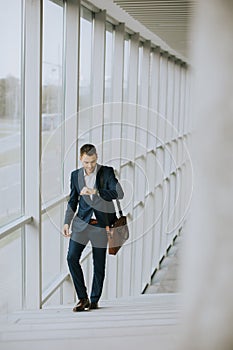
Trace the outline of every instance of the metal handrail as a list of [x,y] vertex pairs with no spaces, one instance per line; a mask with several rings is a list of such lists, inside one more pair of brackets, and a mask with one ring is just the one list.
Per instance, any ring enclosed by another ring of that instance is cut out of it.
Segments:
[[14,232],[18,229],[22,227],[22,226],[30,223],[33,221],[33,217],[31,216],[23,216],[15,220],[9,224],[4,226],[5,227],[0,228],[0,240],[4,238]]
[[52,200],[47,202],[44,205],[43,203],[41,213],[42,215],[44,214],[48,211],[52,209],[58,205],[62,203],[68,199],[69,198],[69,194],[65,194],[67,195],[63,195]]
[[[67,270],[67,272],[61,273],[53,283],[42,293],[42,297],[41,306],[43,306],[46,302],[56,291],[70,276],[70,274]],[[90,256],[92,251],[91,250],[91,249],[85,253],[80,262],[81,264]]]
[[69,273],[67,272],[60,274],[56,280],[43,292],[42,297],[41,306],[45,304],[46,302],[54,293],[69,277]]
[[[16,220],[15,220],[11,223],[1,228],[0,229],[0,240],[20,228],[24,225],[29,224],[33,221],[33,217],[31,216],[23,216]],[[70,195],[64,195],[43,205],[42,210],[42,215],[46,213],[46,211],[48,211],[52,209],[61,203],[67,200],[69,196]],[[170,176],[173,176],[177,173],[174,169],[171,173],[162,180],[162,183],[166,180],[168,180]],[[187,160],[184,160],[180,166],[175,169],[179,170],[186,164]],[[134,204],[133,208],[135,208],[139,204],[138,202]],[[161,185],[161,184],[159,184],[154,187],[157,187]],[[121,165],[125,167],[126,164]],[[127,162],[130,163],[132,162]]]

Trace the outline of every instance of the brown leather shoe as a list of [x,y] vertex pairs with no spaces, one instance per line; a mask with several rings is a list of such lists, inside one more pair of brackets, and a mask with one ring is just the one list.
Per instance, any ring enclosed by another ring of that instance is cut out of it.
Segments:
[[85,311],[89,310],[90,304],[90,302],[88,298],[82,298],[84,299],[80,299],[78,303],[74,306],[73,311],[76,312]]
[[89,309],[91,310],[96,309],[98,309],[99,308],[98,303],[99,302],[91,302],[90,305]]

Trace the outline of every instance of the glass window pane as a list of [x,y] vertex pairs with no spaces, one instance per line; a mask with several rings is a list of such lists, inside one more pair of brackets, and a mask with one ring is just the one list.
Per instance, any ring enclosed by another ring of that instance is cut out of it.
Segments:
[[143,57],[144,53],[144,48],[142,43],[138,44],[140,45],[138,51],[138,79],[137,100],[137,120],[136,125],[137,123],[136,132],[136,140],[135,144],[136,156],[146,153],[147,139],[146,131],[147,123],[147,109],[143,106],[145,106],[145,104],[143,100],[143,93],[142,89],[143,89],[142,79],[145,78],[144,75],[145,74],[143,65],[144,63]]
[[128,99],[128,84],[129,66],[130,48],[130,41],[128,36],[126,37],[124,41],[124,61],[123,86],[123,100],[125,103]]
[[121,134],[122,139],[121,156],[123,164],[127,158],[128,158],[125,151],[127,149],[128,145],[128,140],[131,138],[127,136],[130,135],[129,129],[129,122],[128,118],[129,114],[128,112],[129,110],[129,106],[127,102],[129,101],[129,79],[130,49],[130,45],[131,43],[129,35],[126,35],[124,42],[124,61],[123,82],[123,98],[122,119],[122,136]]
[[139,47],[138,66],[138,91],[137,89],[138,94],[137,98],[138,100],[138,104],[142,104],[142,95],[141,86],[142,74],[142,70],[143,66],[142,68],[143,58],[143,46],[141,42]]
[[62,130],[61,126],[63,110],[63,29],[63,6],[58,4],[48,0],[44,0],[43,19],[43,64],[42,87],[42,143],[43,147],[42,162],[42,193],[43,201],[47,201],[59,196],[62,192]]
[[21,36],[22,20],[21,1],[17,0],[1,1],[0,22],[1,61],[0,68],[0,195],[0,226],[8,223],[22,214],[22,179],[21,175],[22,167],[22,147],[21,128],[22,124],[21,101],[22,88],[21,85]]
[[113,27],[114,26],[107,22],[106,27],[106,39],[105,58],[105,103],[113,101],[112,100],[112,85],[113,57]]
[[79,70],[80,74],[79,81],[79,118],[78,122],[79,130],[79,141],[81,146],[84,143],[89,141],[89,131],[91,126],[92,100],[92,29],[92,21],[93,19],[92,12],[85,8],[86,7],[81,7],[80,32],[80,65]]
[[55,208],[48,211],[43,215],[42,220],[42,288],[43,292],[54,282],[61,272],[65,272],[67,267],[66,264],[65,247],[69,240],[64,240],[63,236],[61,236],[60,232],[63,222],[64,205],[62,204]]
[[5,314],[22,308],[22,265],[23,267],[22,258],[22,250],[21,229],[4,238],[0,240],[0,256],[1,276],[0,297],[0,308],[1,312]]
[[[104,110],[104,134],[103,141],[104,139],[103,148],[104,160],[108,162],[111,157],[111,153],[113,145],[111,141],[113,137],[112,132],[113,125],[111,123],[112,115],[113,111],[112,98],[112,94],[113,64],[113,48],[114,36],[113,25],[109,23],[106,23],[105,39],[105,86],[104,103],[105,101]],[[111,147],[109,147],[109,140],[111,143]]]

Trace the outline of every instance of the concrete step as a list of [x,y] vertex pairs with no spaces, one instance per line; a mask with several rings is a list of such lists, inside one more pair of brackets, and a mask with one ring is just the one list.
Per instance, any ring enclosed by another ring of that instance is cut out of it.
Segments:
[[178,294],[157,294],[153,295],[142,295],[138,297],[125,298],[108,301],[101,301],[100,305],[100,309],[77,313],[72,312],[73,305],[64,306],[56,308],[51,308],[35,311],[36,310],[15,312],[7,317],[4,323],[2,321],[0,335],[1,342],[0,344],[1,350],[28,350],[65,349],[66,345],[70,349],[77,349],[83,346],[88,350],[93,348],[98,349],[139,349],[146,344],[152,346],[156,344],[161,344],[166,350],[172,349],[177,338],[180,318],[180,312],[182,308],[181,296]]

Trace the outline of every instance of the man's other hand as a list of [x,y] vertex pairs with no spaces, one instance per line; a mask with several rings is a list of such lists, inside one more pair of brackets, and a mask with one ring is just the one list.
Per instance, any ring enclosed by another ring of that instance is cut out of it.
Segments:
[[69,225],[67,224],[65,224],[63,228],[63,236],[66,237],[70,237],[71,235],[69,231]]

